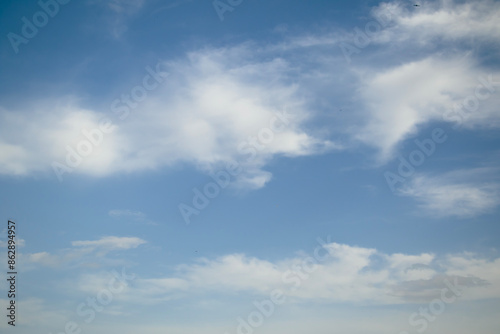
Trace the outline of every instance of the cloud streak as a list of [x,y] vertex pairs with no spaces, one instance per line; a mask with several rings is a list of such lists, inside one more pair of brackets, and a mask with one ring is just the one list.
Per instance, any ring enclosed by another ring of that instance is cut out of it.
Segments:
[[71,242],[72,248],[65,249],[54,253],[50,253],[45,251],[34,253],[21,254],[24,263],[31,269],[35,268],[39,266],[46,267],[61,267],[64,265],[73,265],[76,263],[89,263],[96,266],[96,261],[106,261],[105,255],[111,252],[124,251],[136,248],[147,243],[145,240],[135,237],[126,237],[108,236],[95,240],[85,240],[75,241]]
[[412,197],[418,202],[420,207],[424,209],[427,214],[440,217],[449,217],[468,218],[491,212],[500,205],[500,183],[495,175],[499,171],[495,168],[479,168],[468,170],[461,170],[450,172],[437,176],[420,175],[413,178],[411,182],[404,188],[400,190],[400,195]]

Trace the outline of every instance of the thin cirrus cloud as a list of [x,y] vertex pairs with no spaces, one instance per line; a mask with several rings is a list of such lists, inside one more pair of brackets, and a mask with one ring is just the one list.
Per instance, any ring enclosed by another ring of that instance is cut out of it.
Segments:
[[149,220],[146,214],[140,211],[127,210],[123,210],[113,209],[115,210],[110,210],[108,213],[109,216],[116,219],[120,219],[131,220],[140,223],[142,223],[150,225],[157,225],[159,224],[150,220]]
[[107,5],[113,10],[119,13],[126,12],[132,12],[141,8],[142,8],[146,0],[112,0],[107,2]]
[[421,46],[436,46],[445,42],[454,43],[458,41],[470,43],[472,37],[491,42],[500,40],[498,16],[500,12],[500,5],[494,0],[484,0],[460,3],[456,1],[441,0],[433,2],[427,2],[417,9],[405,6],[398,2],[385,3],[375,8],[372,14],[376,17],[389,18],[387,27],[382,34],[376,36],[375,41],[381,43],[395,42],[399,48],[399,43],[408,42],[417,43]]
[[109,216],[114,217],[130,217],[136,219],[145,219],[146,217],[147,216],[143,213],[139,211],[127,210],[110,210],[108,213]]
[[137,237],[122,237],[110,236],[108,237],[104,237],[98,240],[75,241],[71,242],[72,246],[87,247],[93,249],[102,248],[111,250],[115,250],[136,248],[142,244],[147,242]]
[[[107,1],[91,0],[87,0],[86,4],[90,6],[105,6],[108,10],[108,18],[103,22],[101,22],[104,28],[113,38],[118,40],[122,38],[124,34],[128,31],[129,20],[143,8],[147,1],[148,0],[113,0]],[[95,22],[93,23],[99,26],[99,23]],[[95,30],[95,27],[91,28]]]
[[[450,172],[437,176],[419,175],[415,176],[409,184],[404,188],[399,191],[400,195],[407,196],[414,198],[425,211],[428,214],[440,217],[449,217],[468,218],[491,212],[500,205],[500,184],[495,176],[499,170],[495,168],[478,168],[469,170],[461,170]],[[487,181],[484,177],[488,177]]]
[[65,249],[58,252],[52,253],[44,251],[35,253],[31,253],[21,254],[24,263],[33,268],[38,266],[47,267],[60,267],[64,265],[70,265],[84,262],[95,261],[96,255],[103,260],[105,255],[112,252],[134,249],[148,242],[144,240],[136,237],[126,237],[109,236],[94,240],[83,240],[71,242],[71,248]]

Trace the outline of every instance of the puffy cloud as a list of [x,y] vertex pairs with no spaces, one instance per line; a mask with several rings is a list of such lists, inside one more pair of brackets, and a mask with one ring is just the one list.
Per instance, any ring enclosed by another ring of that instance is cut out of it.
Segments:
[[[20,175],[46,170],[55,162],[66,165],[70,149],[79,152],[83,157],[73,172],[101,176],[116,172],[131,172],[148,169],[155,169],[180,163],[191,163],[207,171],[213,170],[230,161],[238,161],[245,170],[240,176],[243,183],[253,187],[261,187],[270,179],[270,173],[261,170],[269,160],[276,156],[294,157],[320,153],[340,146],[303,130],[303,125],[310,116],[304,101],[297,93],[298,87],[282,79],[290,69],[286,61],[277,58],[267,61],[258,60],[251,52],[251,47],[246,45],[234,48],[202,50],[190,53],[187,58],[162,64],[170,73],[163,84],[152,91],[146,91],[147,98],[134,101],[129,100],[139,86],[134,87],[112,103],[112,132],[100,135],[93,131],[99,128],[104,115],[92,110],[81,109],[73,99],[55,106],[38,105],[35,112],[14,112],[3,110],[0,114],[2,127],[6,130],[0,138],[0,144],[6,148],[0,156],[0,173]],[[8,135],[16,128],[21,126],[30,130],[19,136]],[[97,144],[89,150],[88,145],[90,135]],[[73,162],[78,159],[71,153]]]
[[498,259],[488,260],[476,254],[453,254],[439,257],[428,253],[413,255],[397,253],[393,254],[385,254],[374,249],[330,243],[325,245],[313,254],[300,253],[296,257],[275,261],[270,261],[247,256],[242,254],[230,254],[214,259],[200,259],[198,263],[179,265],[171,275],[153,278],[137,277],[122,298],[149,304],[179,298],[194,297],[213,292],[220,296],[246,292],[252,295],[268,296],[273,289],[280,289],[288,299],[298,303],[311,302],[315,303],[384,304],[397,304],[427,302],[438,296],[443,288],[456,283],[461,292],[461,298],[472,300],[490,298],[500,298],[500,285],[498,285]]

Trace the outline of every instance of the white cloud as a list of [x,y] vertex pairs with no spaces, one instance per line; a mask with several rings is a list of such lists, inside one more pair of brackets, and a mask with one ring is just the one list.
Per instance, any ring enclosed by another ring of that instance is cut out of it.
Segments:
[[390,267],[394,272],[397,277],[404,281],[410,281],[427,279],[428,280],[434,277],[437,273],[430,265],[435,258],[435,255],[431,254],[411,255],[396,253],[397,254],[392,254],[387,257]]
[[[297,93],[297,85],[286,83],[282,78],[290,70],[286,61],[276,58],[269,61],[257,61],[251,51],[251,46],[241,46],[236,48],[202,50],[190,53],[185,59],[164,64],[170,74],[162,86],[148,93],[148,98],[137,106],[125,120],[120,121],[114,113],[115,131],[105,135],[102,145],[96,147],[73,172],[99,176],[117,172],[130,172],[159,168],[185,162],[210,170],[215,170],[229,161],[239,161],[246,171],[240,175],[241,182],[253,187],[260,187],[270,179],[270,174],[262,169],[269,160],[276,156],[301,156],[320,153],[340,146],[301,129],[311,115],[304,101]],[[100,114],[94,111],[80,109],[74,99],[59,106],[38,106],[35,113],[2,111],[4,134],[0,139],[0,144],[10,146],[0,157],[0,173],[22,175],[48,169],[53,161],[65,164],[66,144],[73,148],[86,139],[81,132],[99,128]],[[21,126],[31,130],[20,136],[9,136],[9,130]],[[125,102],[118,107],[125,108]]]
[[[491,45],[500,41],[500,22],[496,19],[500,14],[500,4],[489,0],[462,3],[447,1],[427,2],[417,9],[407,2],[381,3],[372,13],[377,20],[366,20],[367,24],[385,23],[379,32],[366,34],[365,44],[359,42],[359,32],[364,33],[365,27],[361,25],[346,32],[334,30],[318,34],[307,33],[279,46],[286,50],[292,49],[297,52],[306,49],[315,61],[312,72],[319,82],[330,73],[343,80],[351,91],[347,93],[357,102],[349,112],[355,117],[336,118],[344,123],[344,132],[349,132],[351,138],[378,149],[377,159],[379,163],[385,163],[394,156],[399,144],[430,122],[440,121],[451,122],[467,129],[500,127],[500,71],[485,64],[481,57],[490,52]],[[328,56],[334,51],[342,54],[339,46],[348,44],[358,51],[350,56],[352,61],[346,70],[335,65],[342,60],[347,65],[346,60]],[[475,99],[478,104],[471,113],[464,108],[457,108],[457,104],[472,103]],[[324,65],[322,73],[313,72]],[[349,72],[355,73],[356,78],[348,77]],[[343,101],[341,96],[335,96],[334,100]],[[329,99],[320,94],[317,99]],[[324,93],[319,88],[314,94]],[[484,86],[478,91],[478,85]]]
[[146,243],[146,241],[136,237],[120,237],[111,236],[107,237],[104,237],[98,240],[77,241],[73,241],[71,245],[79,247],[100,248],[103,248],[111,250],[126,249],[137,248],[138,246]]
[[[354,128],[353,137],[379,150],[379,162],[384,163],[393,157],[398,144],[417,132],[420,126],[433,121],[454,122],[465,128],[488,128],[500,126],[500,116],[498,105],[500,98],[500,73],[496,69],[484,67],[480,59],[481,50],[490,48],[491,44],[500,41],[500,22],[496,19],[500,14],[500,6],[498,2],[485,0],[463,3],[452,1],[427,2],[417,9],[407,3],[396,3],[382,4],[373,11],[374,17],[384,17],[388,23],[381,31],[369,37],[369,41],[373,47],[369,50],[361,49],[357,65],[353,66],[360,75],[359,95],[366,109],[364,126]],[[458,104],[471,103],[477,103],[472,112],[456,107]],[[488,81],[494,82],[478,92],[477,87]]]
[[[482,65],[475,46],[467,43],[472,40],[480,47],[486,48],[499,39],[497,14],[500,10],[498,3],[486,0],[465,4],[447,1],[426,4],[417,9],[397,3],[382,4],[373,11],[374,17],[382,15],[388,7],[392,13],[388,25],[372,37],[370,46],[356,54],[358,61],[347,68],[338,46],[340,42],[352,42],[352,35],[332,29],[320,32],[308,32],[267,46],[248,42],[233,46],[193,50],[182,58],[166,60],[161,65],[169,75],[160,87],[147,93],[147,98],[132,109],[129,117],[121,122],[112,112],[84,109],[77,98],[49,98],[43,104],[32,100],[32,107],[19,110],[0,110],[0,174],[25,175],[50,170],[52,161],[65,162],[66,144],[74,148],[84,137],[80,130],[98,128],[99,119],[106,114],[114,118],[115,132],[105,135],[103,143],[76,168],[73,173],[104,177],[113,173],[161,169],[185,162],[206,171],[218,170],[228,161],[241,161],[246,171],[238,176],[239,184],[252,188],[263,187],[273,177],[264,167],[274,158],[280,156],[295,157],[328,152],[333,149],[356,148],[359,142],[377,149],[379,161],[384,163],[394,156],[399,144],[429,122],[442,121],[454,122],[466,128],[500,127],[498,104],[500,100],[499,86],[500,72]],[[254,155],[248,141],[267,127],[275,115],[285,110],[292,115],[287,126]],[[455,105],[476,94],[476,87],[490,76],[494,83],[487,91],[488,98],[480,100],[476,111],[462,116],[454,114]],[[353,142],[341,145],[327,139],[346,135]],[[336,116],[337,104],[350,104],[348,113]],[[325,109],[329,116],[329,123],[317,118]],[[22,134],[10,135],[17,128],[27,129]],[[319,131],[318,122],[328,130]],[[122,93],[129,94],[136,83],[131,83],[130,90]]]
[[91,267],[99,267],[101,262],[106,262],[107,260],[105,256],[108,252],[127,250],[136,248],[148,242],[144,240],[136,237],[123,237],[109,236],[94,240],[74,241],[70,244],[74,247],[51,253],[47,252],[27,253],[21,253],[22,260],[26,265],[26,269],[31,269],[37,266],[60,267],[63,265],[73,265],[77,263]]
[[208,292],[215,292],[219,297],[246,292],[253,296],[268,296],[273,289],[280,289],[290,301],[298,303],[311,302],[315,303],[384,304],[399,304],[430,301],[445,287],[445,279],[453,284],[455,277],[463,292],[463,299],[500,298],[500,275],[498,275],[498,260],[487,260],[475,254],[454,254],[440,257],[425,253],[417,255],[399,254],[385,254],[373,249],[331,243],[326,245],[322,252],[331,254],[321,259],[322,255],[315,260],[312,254],[301,253],[295,257],[272,262],[240,254],[231,254],[214,259],[200,259],[199,263],[180,265],[171,275],[153,278],[138,277],[123,297],[124,299],[149,304],[173,299],[200,296]]
[[[478,77],[486,78],[488,74],[473,67],[472,60],[446,57],[433,56],[419,61],[407,63],[398,67],[387,70],[377,71],[371,77],[366,78],[360,93],[368,110],[366,125],[356,129],[355,138],[380,149],[380,158],[383,162],[391,158],[397,145],[408,137],[417,133],[418,127],[431,121],[443,121],[455,104],[461,102],[466,97],[474,94],[475,88],[479,83]],[[480,111],[489,113],[496,112],[496,108]]]
[[188,281],[191,286],[209,288],[238,290],[267,291],[271,286],[279,283],[281,272],[276,266],[269,262],[253,258],[249,258],[241,254],[232,254],[220,258],[213,261],[205,260],[200,264],[184,266],[179,268],[183,273],[184,279]]
[[[495,179],[496,169],[491,169],[480,168],[471,170],[462,170],[448,173],[438,176],[427,176],[425,175],[415,176],[407,186],[400,191],[400,194],[412,197],[416,199],[421,207],[429,214],[441,217],[455,217],[466,218],[475,216],[490,212],[500,205],[500,184]],[[485,177],[489,181],[484,181]],[[483,180],[478,179],[480,176]]]
[[[453,285],[456,281],[461,294],[451,309],[439,317],[439,322],[453,323],[448,317],[457,314],[457,308],[476,307],[474,303],[500,299],[500,258],[488,259],[477,254],[465,253],[438,255],[427,253],[418,254],[386,253],[370,248],[328,242],[319,252],[298,252],[294,257],[271,261],[241,254],[229,254],[212,259],[204,258],[193,264],[178,265],[169,275],[149,275],[142,271],[134,276],[134,269],[126,270],[126,274],[131,276],[119,293],[113,294],[113,303],[105,307],[99,317],[110,316],[142,317],[148,306],[153,306],[151,313],[158,310],[157,304],[168,303],[173,317],[179,310],[179,304],[182,311],[199,312],[201,307],[212,305],[211,310],[219,319],[211,319],[209,326],[236,326],[236,314],[245,317],[253,310],[252,302],[265,300],[273,289],[280,289],[288,302],[278,307],[280,311],[266,321],[265,331],[281,328],[280,321],[290,322],[299,319],[331,319],[332,314],[346,322],[342,325],[352,333],[363,332],[353,319],[394,319],[377,322],[378,329],[387,328],[405,330],[408,325],[408,317],[435,298],[439,298],[446,280]],[[114,274],[102,271],[98,273],[86,273],[57,285],[72,296],[78,296],[73,307],[81,300],[94,296],[107,289]],[[397,305],[401,312],[391,313],[392,308],[379,306]],[[161,328],[150,323],[152,333]],[[327,327],[318,325],[321,333]],[[180,332],[191,333],[187,327]],[[96,323],[95,332],[100,332]],[[217,303],[212,303],[215,295]],[[229,331],[225,327],[222,332]],[[217,305],[215,312],[213,305]]]
[[402,3],[394,2],[381,5],[374,10],[374,16],[381,16],[389,10],[390,15],[385,17],[390,17],[389,27],[384,30],[382,34],[376,36],[376,41],[383,43],[400,43],[410,41],[421,46],[435,45],[450,42],[463,42],[470,43],[472,38],[484,42],[498,42],[500,38],[500,23],[497,18],[500,14],[500,5],[497,1],[487,0],[463,2],[445,0],[426,2],[416,9],[406,2]]
[[36,253],[26,254],[25,257],[24,261],[28,263],[38,264],[44,266],[54,267],[58,265],[60,262],[60,258],[47,252],[40,252]]
[[[57,101],[39,101],[38,105],[29,106],[32,111],[15,112],[0,110],[0,118],[2,125],[2,134],[0,138],[1,143],[10,147],[8,151],[0,153],[0,173],[14,175],[25,175],[35,172],[48,171],[52,168],[51,163],[56,160],[65,162],[66,146],[70,146],[75,150],[78,143],[85,139],[82,134],[82,129],[91,130],[99,127],[100,115],[90,110],[74,107],[77,102],[72,98],[65,98]],[[109,135],[106,139],[106,145],[94,147],[91,155],[87,157],[82,166],[88,174],[99,175],[116,157],[116,143],[113,137]],[[16,127],[26,129],[21,133],[14,135]]]

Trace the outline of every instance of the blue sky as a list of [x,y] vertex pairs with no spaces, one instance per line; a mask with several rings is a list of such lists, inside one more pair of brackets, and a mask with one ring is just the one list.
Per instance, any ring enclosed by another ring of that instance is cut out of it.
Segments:
[[[500,114],[499,1],[347,1],[151,0],[3,1],[0,7],[0,211],[4,226],[0,227],[0,249],[7,253],[7,219],[16,220],[18,248],[17,329],[1,321],[2,332],[34,333],[179,333],[184,334],[287,333],[497,333],[500,290],[500,217],[499,140]],[[1,280],[0,308],[9,304],[6,279]]]

